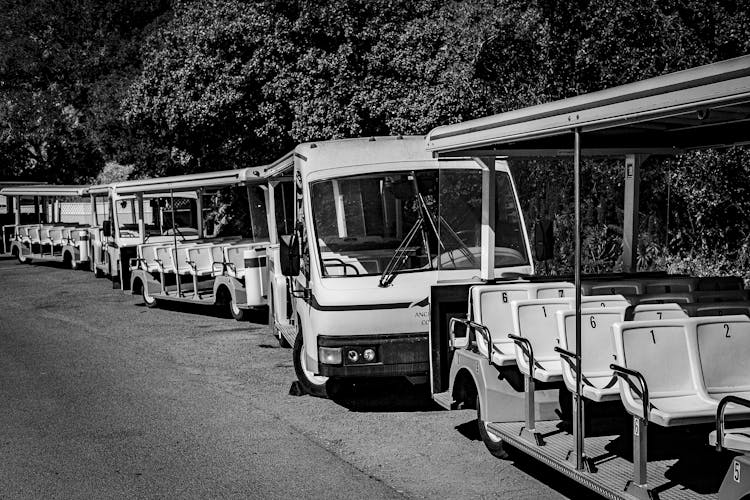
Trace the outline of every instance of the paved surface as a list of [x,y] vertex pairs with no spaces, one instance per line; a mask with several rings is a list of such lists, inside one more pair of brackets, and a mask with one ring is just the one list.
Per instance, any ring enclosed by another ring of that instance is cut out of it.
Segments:
[[224,319],[210,309],[195,306],[148,310],[137,297],[111,289],[111,283],[82,271],[73,271],[46,264],[21,265],[7,258],[0,258],[0,498],[242,497],[247,498],[581,498],[587,493],[557,474],[514,452],[508,461],[492,458],[479,440],[473,411],[438,411],[424,389],[396,381],[374,386],[354,386],[335,401],[287,395],[294,378],[290,350],[280,348],[267,325]]

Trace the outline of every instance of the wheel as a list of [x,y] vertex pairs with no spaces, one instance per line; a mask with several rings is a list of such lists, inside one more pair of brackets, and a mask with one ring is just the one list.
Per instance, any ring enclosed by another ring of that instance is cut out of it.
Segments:
[[298,330],[293,350],[293,362],[296,375],[300,386],[307,394],[318,397],[327,397],[327,389],[326,385],[329,377],[318,376],[307,369],[306,357],[304,354],[304,339],[301,330]]
[[476,400],[477,420],[479,433],[485,446],[492,455],[498,458],[508,458],[508,454],[504,451],[502,439],[497,435],[487,428],[487,424],[481,419],[480,406],[480,399],[477,394]]
[[23,253],[19,252],[18,251],[17,258],[19,263],[27,263],[27,264],[32,262],[32,259],[21,254]]
[[103,271],[94,264],[94,273],[96,278],[101,278],[105,277],[105,275]]
[[149,295],[147,289],[147,285],[142,285],[142,296],[144,302],[148,308],[153,308],[158,307],[159,303],[157,298]]
[[246,320],[249,314],[246,309],[239,308],[236,304],[235,300],[230,297],[228,304],[229,311],[231,315],[234,319],[238,321],[242,321]]
[[76,262],[72,257],[72,255],[68,252],[64,253],[63,262],[64,265],[69,267],[73,270],[77,270],[78,267]]

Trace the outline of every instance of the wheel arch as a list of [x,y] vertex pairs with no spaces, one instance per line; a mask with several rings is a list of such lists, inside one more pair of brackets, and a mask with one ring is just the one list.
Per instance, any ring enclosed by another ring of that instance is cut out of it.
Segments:
[[456,374],[452,387],[452,396],[455,403],[458,407],[466,409],[475,409],[477,395],[479,395],[482,406],[484,407],[484,396],[483,391],[479,391],[479,386],[474,374],[468,368],[461,368]]

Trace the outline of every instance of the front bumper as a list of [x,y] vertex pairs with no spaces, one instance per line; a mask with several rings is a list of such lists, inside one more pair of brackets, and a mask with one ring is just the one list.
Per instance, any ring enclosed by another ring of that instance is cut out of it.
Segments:
[[[383,377],[424,375],[428,373],[429,352],[428,341],[428,336],[426,332],[419,333],[341,336],[318,336],[318,347],[341,348],[342,352],[342,363],[335,365],[319,363],[319,374],[324,376],[340,378],[355,377]],[[354,350],[360,353],[367,348],[375,349],[376,357],[374,362],[368,363],[360,358],[358,362],[352,362],[347,356],[348,351]]]

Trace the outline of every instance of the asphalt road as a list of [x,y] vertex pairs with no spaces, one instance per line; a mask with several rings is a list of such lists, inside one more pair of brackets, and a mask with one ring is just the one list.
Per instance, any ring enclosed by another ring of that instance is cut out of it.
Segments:
[[494,459],[480,442],[473,411],[441,411],[431,401],[426,389],[396,380],[351,387],[334,401],[288,395],[294,376],[290,350],[280,348],[267,325],[225,319],[211,309],[198,306],[148,310],[137,297],[112,289],[110,281],[95,279],[91,273],[45,264],[24,265],[0,256],[0,498],[93,498],[172,497],[311,498],[581,498],[588,493],[554,472],[514,452],[509,460]]

